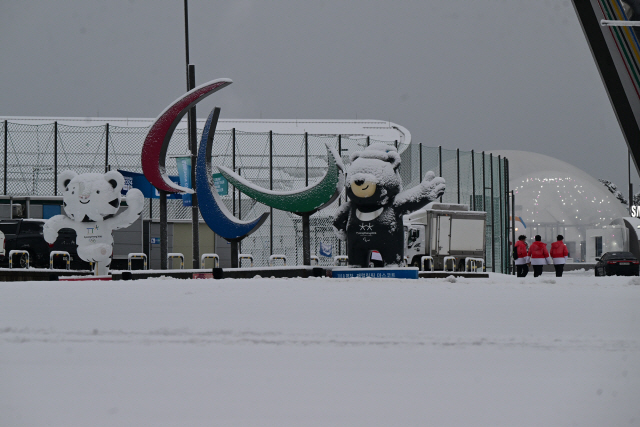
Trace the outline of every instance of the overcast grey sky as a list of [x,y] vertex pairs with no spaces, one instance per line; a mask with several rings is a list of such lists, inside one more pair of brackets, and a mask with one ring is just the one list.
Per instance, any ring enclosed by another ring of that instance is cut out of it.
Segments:
[[[468,150],[516,149],[543,153],[573,164],[597,178],[607,178],[626,188],[627,148],[570,0],[537,1],[477,0],[467,2],[382,0],[316,1],[189,0],[190,60],[196,67],[197,85],[222,76],[234,79],[234,84],[198,105],[198,117],[204,118],[214,104],[222,107],[222,118],[331,119],[387,119],[409,128],[414,142]],[[171,102],[186,91],[183,0],[2,0],[0,7],[0,116],[155,117]],[[636,190],[640,183],[634,170]]]

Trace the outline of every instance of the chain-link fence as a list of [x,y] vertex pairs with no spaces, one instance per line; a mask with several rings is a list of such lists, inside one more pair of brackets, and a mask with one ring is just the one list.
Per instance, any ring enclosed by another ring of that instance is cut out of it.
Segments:
[[[508,243],[509,208],[508,203],[508,161],[488,154],[424,146],[420,144],[405,144],[394,141],[379,141],[358,135],[276,134],[272,132],[245,132],[234,130],[216,131],[212,156],[212,166],[227,166],[257,185],[278,191],[291,191],[313,183],[323,176],[327,164],[326,141],[338,151],[347,166],[350,154],[375,143],[395,144],[401,154],[402,164],[400,170],[404,188],[416,186],[429,170],[446,179],[447,188],[441,202],[468,204],[471,210],[487,211],[486,259],[489,270],[506,272],[509,264]],[[32,195],[45,196],[58,195],[57,174],[67,169],[82,173],[117,169],[141,173],[140,152],[149,127],[89,126],[69,126],[56,123],[36,125],[22,124],[4,121],[0,134],[4,144],[4,155],[0,170],[2,174],[4,195],[21,196]],[[257,266],[266,265],[271,254],[285,254],[292,264],[302,264],[302,224],[299,216],[260,205],[230,186],[228,194],[221,197],[229,210],[239,219],[252,219],[267,211],[272,214],[260,229],[242,241],[240,251],[253,254]],[[346,199],[344,193],[333,204],[311,216],[311,254],[319,254],[320,244],[334,256],[346,254],[346,246],[334,236],[332,224],[334,213]],[[168,175],[177,175],[177,166],[170,158],[189,154],[187,129],[176,129],[170,142],[166,164]],[[182,205],[182,201],[169,199],[167,208],[169,220],[190,219],[192,210]],[[144,219],[158,219],[160,211],[158,199],[145,199]],[[332,264],[333,258],[320,256],[322,266]],[[198,141],[202,130],[198,128]]]

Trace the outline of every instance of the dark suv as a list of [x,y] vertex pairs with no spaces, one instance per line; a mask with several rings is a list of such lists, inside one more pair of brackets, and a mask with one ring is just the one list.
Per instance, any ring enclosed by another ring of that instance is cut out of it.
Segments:
[[[82,260],[77,256],[76,234],[73,229],[61,229],[57,239],[51,247],[44,239],[43,230],[44,220],[34,219],[11,219],[7,220],[0,220],[0,229],[4,234],[5,256],[0,255],[0,266],[9,267],[9,250],[28,250],[30,266],[40,268],[49,268],[50,254],[53,250],[69,252],[71,259],[71,268],[76,269],[89,269],[89,263]],[[16,254],[13,261],[15,267],[26,267],[26,255]],[[65,268],[62,257],[55,257],[54,262],[54,268]]]

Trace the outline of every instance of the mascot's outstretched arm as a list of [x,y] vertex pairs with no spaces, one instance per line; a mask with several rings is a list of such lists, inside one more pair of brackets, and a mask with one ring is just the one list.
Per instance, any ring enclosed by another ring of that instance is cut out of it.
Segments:
[[347,234],[346,230],[349,217],[350,206],[350,202],[346,202],[345,204],[341,205],[335,215],[335,218],[333,223],[334,233],[340,240],[345,241],[347,240]]
[[139,190],[134,188],[127,191],[125,198],[128,208],[118,215],[111,218],[105,221],[113,230],[128,227],[132,224],[139,218],[144,206],[144,198],[143,193]]
[[422,208],[427,204],[435,200],[443,194],[445,190],[445,180],[441,177],[437,177],[431,170],[425,176],[424,180],[418,185],[408,190],[402,192],[397,195],[394,201],[394,206],[400,211],[402,215],[409,213]]
[[45,223],[43,227],[43,235],[46,242],[52,245],[57,239],[59,230],[63,228],[74,228],[74,221],[64,215],[56,215],[48,219]]

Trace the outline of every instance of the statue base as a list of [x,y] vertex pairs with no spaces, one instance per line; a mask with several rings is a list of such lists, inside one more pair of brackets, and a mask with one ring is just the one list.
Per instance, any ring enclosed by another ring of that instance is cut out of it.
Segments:
[[337,267],[332,269],[332,278],[383,278],[408,279],[418,279],[419,275],[419,269],[416,267],[407,267],[399,268],[395,267],[385,268],[359,268]]

